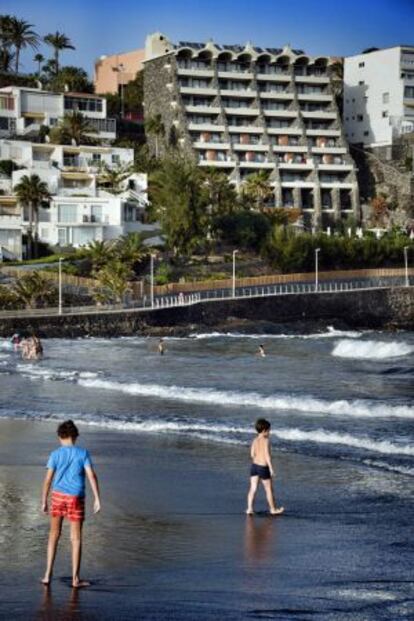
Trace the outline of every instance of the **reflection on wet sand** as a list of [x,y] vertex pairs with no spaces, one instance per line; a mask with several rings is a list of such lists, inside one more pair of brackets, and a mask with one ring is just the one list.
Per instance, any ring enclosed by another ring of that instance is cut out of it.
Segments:
[[270,557],[274,560],[275,554],[276,539],[277,533],[277,520],[269,516],[256,517],[252,516],[246,518],[244,547],[245,553],[245,560],[250,564],[260,564],[266,562]]

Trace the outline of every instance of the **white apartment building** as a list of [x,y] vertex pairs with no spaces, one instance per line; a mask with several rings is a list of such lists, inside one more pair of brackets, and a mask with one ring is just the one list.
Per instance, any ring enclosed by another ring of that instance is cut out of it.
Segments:
[[[336,103],[330,68],[339,60],[331,57],[313,57],[300,50],[286,46],[282,48],[262,48],[250,45],[224,45],[209,41],[204,43],[184,42],[172,43],[162,32],[147,36],[144,69],[144,97],[146,118],[161,115],[167,141],[172,131],[177,135],[179,146],[202,167],[213,167],[224,171],[237,188],[241,188],[249,175],[263,170],[269,172],[269,182],[274,191],[273,206],[299,209],[305,226],[322,227],[332,225],[352,215],[359,220],[359,197],[355,165],[350,155]],[[150,148],[156,149],[154,136],[148,135]]]
[[87,118],[92,129],[91,135],[103,141],[109,141],[116,138],[116,120],[107,117],[106,99],[95,94],[66,92],[61,94],[34,88],[11,86],[0,88],[0,137],[33,137],[37,135],[42,125],[52,127],[58,125],[65,115],[77,110]]
[[155,227],[143,223],[143,214],[147,201],[147,174],[132,173],[123,183],[119,194],[114,194],[103,186],[102,168],[104,164],[109,168],[133,164],[133,150],[109,147],[53,145],[1,139],[0,144],[0,160],[12,160],[20,169],[13,172],[11,179],[0,175],[0,252],[6,258],[21,258],[24,254],[22,236],[29,226],[27,209],[19,205],[13,189],[23,176],[36,174],[47,184],[52,197],[49,203],[39,209],[39,240],[53,246],[82,246],[94,240],[110,240],[131,232],[153,231]]
[[414,131],[414,46],[396,46],[344,58],[344,85],[343,118],[347,140],[351,143],[358,143],[371,147],[379,147],[391,145],[395,139],[403,134]]

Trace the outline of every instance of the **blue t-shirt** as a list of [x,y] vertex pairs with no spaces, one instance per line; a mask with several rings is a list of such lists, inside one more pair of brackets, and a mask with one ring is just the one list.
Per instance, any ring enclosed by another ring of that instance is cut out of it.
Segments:
[[92,467],[91,459],[87,450],[76,446],[61,446],[50,454],[47,464],[47,468],[55,470],[52,486],[52,490],[67,494],[84,497],[85,493],[85,467]]

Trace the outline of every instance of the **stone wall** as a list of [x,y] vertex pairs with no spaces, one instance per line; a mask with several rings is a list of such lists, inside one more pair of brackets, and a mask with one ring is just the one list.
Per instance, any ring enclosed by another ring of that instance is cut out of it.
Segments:
[[189,306],[142,312],[134,311],[125,311],[79,315],[4,319],[0,321],[0,336],[9,337],[15,332],[36,332],[43,337],[115,336],[141,334],[174,334],[181,335],[198,330],[215,329],[227,330],[244,322],[264,322],[294,326],[295,323],[325,326],[331,324],[356,328],[399,328],[414,329],[414,287],[408,288],[395,288],[323,294],[301,294],[216,302],[204,302]]

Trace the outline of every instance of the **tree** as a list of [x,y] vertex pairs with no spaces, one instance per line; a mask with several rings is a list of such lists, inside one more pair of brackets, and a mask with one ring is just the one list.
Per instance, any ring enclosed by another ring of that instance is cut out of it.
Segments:
[[9,72],[11,69],[11,64],[14,58],[14,55],[11,49],[12,48],[11,35],[11,25],[13,17],[9,15],[0,15],[0,69],[5,72]]
[[234,188],[231,184],[226,174],[216,168],[212,167],[204,170],[201,172],[204,188],[205,186],[207,192],[212,216],[216,216],[223,215],[227,213],[232,213],[238,206],[237,194]]
[[47,35],[43,39],[45,43],[53,48],[54,52],[54,57],[56,72],[56,76],[59,72],[59,56],[60,52],[66,49],[70,49],[74,50],[75,48],[72,44],[69,38],[64,34],[57,31],[55,33],[51,33]]
[[116,167],[110,167],[105,164],[102,169],[99,179],[99,185],[103,187],[113,194],[120,194],[123,190],[123,183],[131,176],[132,170],[131,165],[120,165]]
[[63,141],[70,142],[74,141],[77,145],[84,143],[91,142],[91,138],[88,134],[94,132],[94,128],[91,125],[88,119],[79,112],[73,111],[72,113],[66,114],[57,129],[56,136],[55,133],[51,133],[51,140],[59,142]]
[[34,254],[37,258],[38,244],[38,233],[39,211],[42,202],[50,200],[51,196],[46,183],[42,181],[38,175],[33,174],[23,176],[20,181],[14,188],[16,194],[19,202],[23,206],[27,206],[29,210],[29,224],[27,233],[28,237],[28,252],[29,258],[32,258],[33,246],[33,238],[34,240]]
[[148,248],[144,244],[142,234],[135,232],[120,237],[115,246],[115,252],[118,259],[123,263],[133,269],[137,267],[139,263],[143,262],[144,260],[148,258],[149,252]]
[[11,16],[9,24],[9,38],[11,43],[15,49],[15,72],[18,73],[19,69],[20,54],[21,50],[30,47],[33,49],[37,49],[39,44],[39,36],[32,28],[33,25],[25,21]]
[[389,214],[389,209],[386,197],[382,195],[378,195],[371,200],[371,215],[374,225],[381,226],[385,226],[385,224]]
[[12,291],[18,303],[22,304],[25,308],[36,308],[42,306],[46,306],[56,301],[57,295],[56,286],[47,278],[35,271],[25,274],[17,279],[13,287]]
[[218,237],[224,241],[240,249],[259,251],[271,228],[269,220],[264,214],[245,210],[220,216],[215,219],[213,223],[213,227]]
[[176,255],[189,255],[205,240],[208,221],[207,213],[209,201],[208,195],[201,181],[201,172],[193,162],[177,155],[166,157],[161,168],[151,176],[151,200],[154,211],[159,220],[168,245]]
[[131,272],[130,267],[118,260],[114,260],[107,264],[95,274],[98,282],[98,284],[94,294],[95,299],[100,302],[111,302],[122,303],[126,294],[131,290],[128,280],[131,276]]
[[38,62],[38,68],[37,73],[39,77],[41,73],[41,64],[45,62],[45,58],[41,53],[37,53],[34,57],[33,59],[37,64]]
[[79,254],[90,261],[92,265],[92,269],[94,272],[98,272],[108,263],[114,259],[114,245],[107,241],[100,241],[96,240],[91,242],[85,247],[80,250]]
[[158,158],[159,156],[159,137],[165,137],[165,128],[162,118],[161,114],[156,114],[155,116],[148,118],[145,122],[145,130],[148,134],[152,134],[154,136],[155,144],[155,157]]
[[267,207],[269,202],[273,197],[273,190],[269,183],[269,175],[267,171],[262,170],[248,176],[243,184],[242,191],[245,197],[253,202],[257,211],[264,211]]
[[[71,91],[80,92],[86,92],[88,93],[93,92],[93,85],[90,81],[87,73],[84,69],[74,66],[64,66],[56,73],[53,71],[47,85],[51,91],[62,92],[67,88]],[[53,60],[53,65],[56,63]]]

